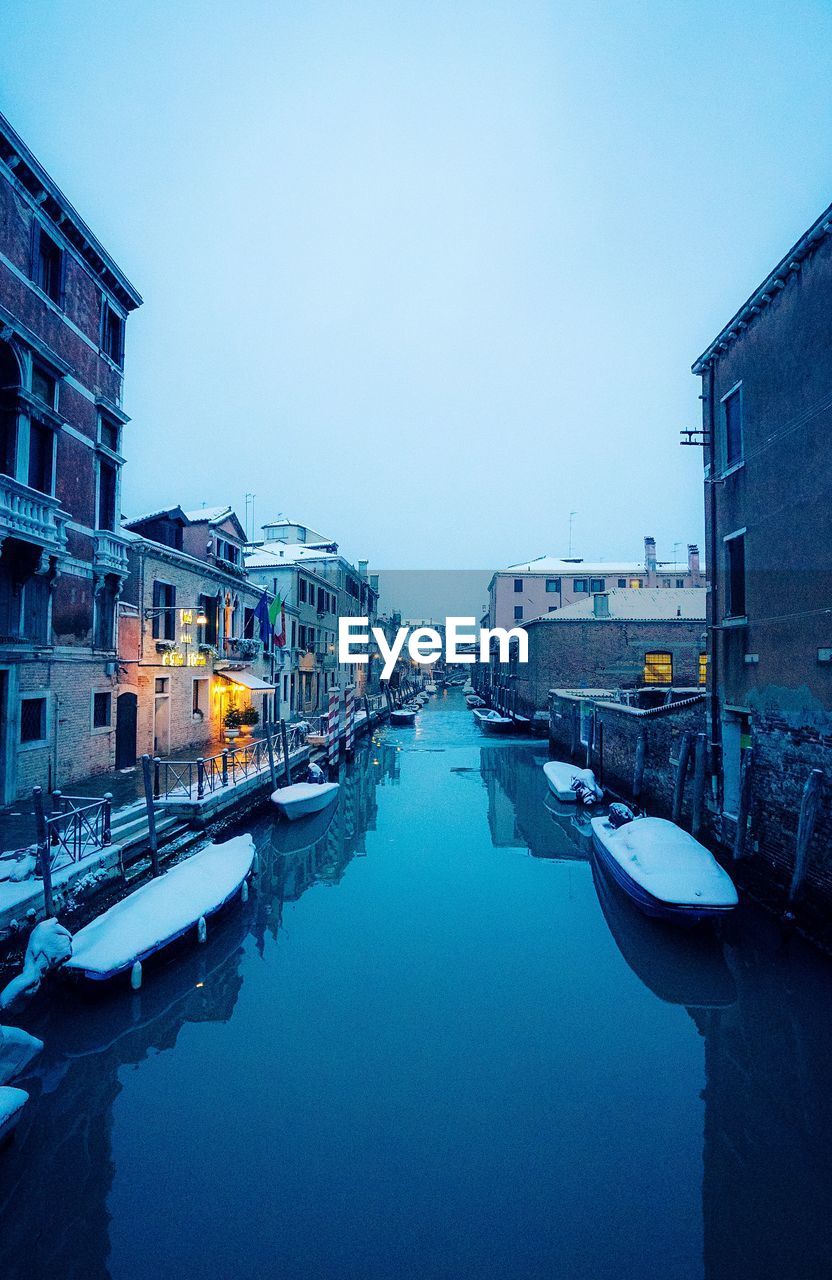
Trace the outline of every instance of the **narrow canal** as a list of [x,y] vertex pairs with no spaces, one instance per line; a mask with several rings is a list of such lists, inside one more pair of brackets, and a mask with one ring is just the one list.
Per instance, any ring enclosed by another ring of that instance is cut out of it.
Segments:
[[147,976],[144,988],[90,1001],[57,982],[18,1021],[47,1042],[15,1142],[0,1155],[1,1275],[125,1280],[195,1276],[391,1280],[396,1277],[660,1280],[807,1280],[832,1274],[825,1245],[832,1177],[832,973],[828,964],[748,907],[720,934],[698,938],[646,922],[597,875],[585,833],[568,810],[552,808],[541,772],[546,743],[482,739],[458,692],[432,699],[415,730],[388,728],[355,756],[329,827],[260,819],[252,825],[263,867],[258,890],[212,929],[206,946],[186,948]]

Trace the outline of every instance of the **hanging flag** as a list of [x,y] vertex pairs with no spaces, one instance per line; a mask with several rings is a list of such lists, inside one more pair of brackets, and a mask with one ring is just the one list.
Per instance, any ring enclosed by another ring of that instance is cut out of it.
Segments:
[[254,616],[257,621],[259,628],[259,637],[265,648],[269,648],[273,630],[270,618],[270,609],[268,596],[265,589],[254,611]]
[[280,626],[275,637],[275,641],[278,647],[283,648],[286,644],[286,631],[285,610],[283,601],[281,601],[280,610]]

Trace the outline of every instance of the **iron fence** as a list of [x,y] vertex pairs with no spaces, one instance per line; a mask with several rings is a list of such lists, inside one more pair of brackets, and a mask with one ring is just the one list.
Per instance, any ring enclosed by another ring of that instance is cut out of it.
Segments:
[[101,850],[111,843],[111,824],[112,802],[110,795],[92,800],[86,797],[67,797],[56,791],[53,795],[53,813],[45,820],[46,832],[46,846],[50,854],[50,866],[53,871],[77,861]]

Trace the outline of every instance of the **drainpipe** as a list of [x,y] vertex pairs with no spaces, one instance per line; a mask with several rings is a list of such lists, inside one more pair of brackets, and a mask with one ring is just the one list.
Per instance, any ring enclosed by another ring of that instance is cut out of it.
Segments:
[[721,765],[722,743],[720,702],[719,698],[720,648],[719,610],[720,588],[718,544],[716,458],[715,363],[712,359],[708,366],[707,405],[707,426],[709,473],[706,483],[710,529],[708,554],[710,586],[710,618],[708,626],[710,637],[710,665],[711,770],[713,795],[722,811],[722,772]]

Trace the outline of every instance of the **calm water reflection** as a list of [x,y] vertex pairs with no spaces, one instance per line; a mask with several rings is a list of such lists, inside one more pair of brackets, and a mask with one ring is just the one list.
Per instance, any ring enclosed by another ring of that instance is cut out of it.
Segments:
[[800,1278],[830,1275],[825,1233],[832,1179],[832,1127],[827,1080],[832,1022],[830,967],[747,910],[720,937],[688,938],[641,919],[593,867],[585,824],[545,795],[542,744],[482,740],[457,694],[432,702],[415,730],[387,731],[345,771],[339,808],[311,826],[260,820],[253,825],[262,867],[259,891],[212,930],[207,946],[183,951],[136,992],[87,1001],[59,987],[20,1020],[48,1043],[17,1139],[0,1157],[0,1242],[3,1276],[150,1278],[199,1275],[351,1278],[433,1277]]

